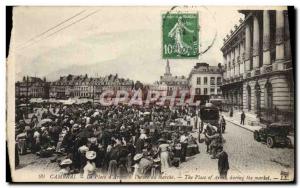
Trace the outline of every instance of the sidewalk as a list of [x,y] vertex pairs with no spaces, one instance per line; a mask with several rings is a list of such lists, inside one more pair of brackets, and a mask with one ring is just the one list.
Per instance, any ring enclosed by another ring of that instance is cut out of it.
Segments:
[[237,126],[238,126],[247,130],[253,132],[256,130],[262,129],[261,128],[261,126],[256,125],[252,125],[248,122],[251,122],[252,118],[254,121],[254,118],[250,115],[246,114],[245,125],[241,125],[240,122],[240,120],[241,112],[235,112],[234,116],[230,118],[228,113],[222,113],[223,117],[224,115],[225,120],[230,122]]

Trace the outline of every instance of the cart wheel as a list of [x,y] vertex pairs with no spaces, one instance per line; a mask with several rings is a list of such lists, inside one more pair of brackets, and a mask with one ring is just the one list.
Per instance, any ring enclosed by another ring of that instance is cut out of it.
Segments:
[[255,131],[254,134],[254,139],[259,142],[260,140],[259,135],[257,131]]
[[267,140],[267,146],[270,148],[274,147],[274,143],[275,145],[274,140],[272,137],[268,137]]

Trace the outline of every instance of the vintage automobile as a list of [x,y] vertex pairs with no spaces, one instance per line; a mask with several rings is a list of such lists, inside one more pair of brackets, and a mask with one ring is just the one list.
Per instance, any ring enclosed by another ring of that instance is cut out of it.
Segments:
[[267,125],[264,127],[258,130],[254,131],[254,139],[259,142],[264,142],[268,145],[267,146],[271,148],[278,145],[282,145],[290,147],[291,145],[291,140],[287,137],[290,129],[291,127],[291,125],[286,123],[282,123],[276,122],[278,123],[274,123]]

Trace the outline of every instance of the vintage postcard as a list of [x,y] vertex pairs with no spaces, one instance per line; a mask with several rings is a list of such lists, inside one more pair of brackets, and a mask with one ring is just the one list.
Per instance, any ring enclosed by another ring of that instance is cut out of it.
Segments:
[[294,73],[296,65],[293,52],[295,38],[293,28],[294,8],[285,6],[241,7],[219,6],[130,6],[123,7],[95,6],[59,7],[19,6],[13,8],[11,35],[7,65],[7,138],[10,173],[13,182],[83,183],[145,183],[149,182],[170,183],[180,182],[193,183],[251,183],[255,182],[274,183],[295,183],[295,88]]

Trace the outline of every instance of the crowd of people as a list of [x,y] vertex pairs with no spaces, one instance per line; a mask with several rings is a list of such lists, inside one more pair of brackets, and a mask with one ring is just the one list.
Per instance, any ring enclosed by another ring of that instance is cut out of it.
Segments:
[[[171,108],[164,106],[154,106],[146,107],[121,105],[115,106],[95,106],[91,104],[72,105],[52,104],[47,104],[43,105],[39,105],[28,119],[20,112],[16,111],[16,157],[25,154],[29,152],[44,157],[49,157],[52,162],[57,162],[60,167],[59,174],[75,174],[79,173],[85,177],[93,176],[99,173],[107,174],[111,178],[147,177],[156,178],[166,173],[170,166],[177,167],[186,160],[186,156],[190,156],[199,153],[198,145],[195,137],[191,135],[192,128],[197,128],[198,121],[195,107],[191,107],[187,106],[175,108]],[[16,165],[20,161],[16,158]]]

